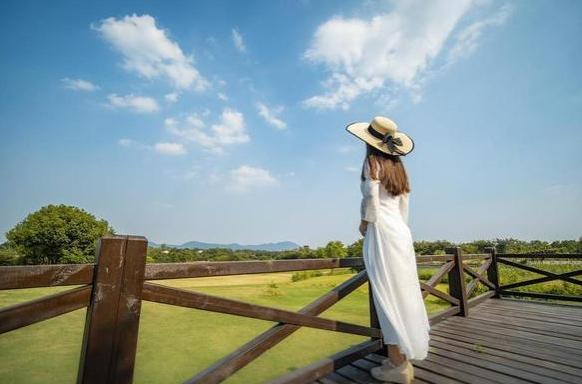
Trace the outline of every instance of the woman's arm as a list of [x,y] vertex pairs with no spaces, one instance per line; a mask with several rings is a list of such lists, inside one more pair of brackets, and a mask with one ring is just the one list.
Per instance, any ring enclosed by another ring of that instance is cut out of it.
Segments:
[[369,164],[366,157],[364,165],[364,180],[362,184],[362,197],[360,211],[361,215],[360,232],[365,236],[365,228],[367,227],[367,223],[375,223],[377,220],[377,216],[379,205],[380,181],[371,177]]

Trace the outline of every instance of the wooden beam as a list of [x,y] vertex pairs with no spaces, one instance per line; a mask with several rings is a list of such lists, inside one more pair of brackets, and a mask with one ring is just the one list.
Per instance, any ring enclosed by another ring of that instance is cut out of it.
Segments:
[[[248,364],[293,333],[302,327],[296,325],[279,323],[251,340],[230,354],[216,362],[185,382],[189,384],[209,384],[218,383],[223,381]],[[311,315],[317,315],[323,312],[358,288],[367,281],[367,272],[364,270],[334,288],[329,292],[302,308],[299,313]]]
[[431,286],[425,283],[421,282],[419,282],[422,290],[423,289],[427,292],[443,300],[448,302],[452,305],[459,305],[460,301],[456,298],[444,292],[442,292]]
[[533,279],[507,285],[501,286],[502,289],[506,289],[539,283],[551,281],[559,279],[574,284],[578,285],[582,285],[582,281],[575,279],[570,278],[569,276],[576,276],[582,274],[582,270],[569,271],[564,273],[558,274],[533,267],[513,262],[508,260],[498,259],[499,262],[508,265],[512,266],[516,268],[521,269],[540,274],[544,275],[547,277]]
[[84,285],[92,283],[94,267],[94,264],[65,264],[61,265],[44,265],[22,266],[0,266],[0,290],[42,287],[60,286],[69,285]]
[[164,304],[193,308],[271,321],[280,322],[339,332],[372,337],[381,337],[381,330],[359,325],[299,313],[220,297],[197,292],[163,286],[151,283],[145,283],[143,290],[143,299]]
[[[426,286],[430,286],[436,290],[436,285],[438,285],[447,273],[452,269],[454,265],[454,261],[448,261],[441,266],[437,272],[432,275],[427,281],[426,283],[420,282],[422,290],[422,294],[423,300],[430,294],[429,289],[426,289]],[[450,299],[443,299],[448,302],[458,304],[454,301],[458,300],[447,294]],[[444,292],[438,291],[440,293]],[[438,296],[438,294],[434,296]]]
[[499,253],[497,257],[512,258],[534,258],[557,259],[562,259],[566,258],[571,259],[582,259],[582,253],[575,253],[567,254],[569,253],[554,254],[532,253]]
[[91,286],[83,286],[27,302],[18,304],[0,309],[0,334],[58,316],[88,306],[92,290]]
[[247,274],[266,273],[305,270],[326,269],[346,267],[358,267],[363,265],[363,258],[328,258],[324,259],[302,259],[251,261],[235,261],[213,262],[204,261],[200,262],[182,263],[157,263],[146,265],[145,280],[151,280],[170,279],[200,277],[219,276]]
[[486,286],[491,289],[495,286],[489,281],[483,277],[489,268],[491,264],[491,260],[489,259],[484,262],[478,269],[475,273],[468,265],[463,265],[464,271],[474,278],[467,286],[467,298],[472,294],[476,287],[478,282],[480,281]]

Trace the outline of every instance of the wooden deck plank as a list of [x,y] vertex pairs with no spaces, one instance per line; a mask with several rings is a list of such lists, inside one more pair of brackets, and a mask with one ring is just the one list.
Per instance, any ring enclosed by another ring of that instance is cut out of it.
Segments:
[[545,314],[541,315],[539,312],[531,311],[522,311],[518,309],[510,308],[512,309],[503,309],[496,307],[481,307],[477,309],[476,313],[485,313],[494,314],[500,316],[505,316],[510,315],[511,317],[529,320],[538,320],[543,319],[556,324],[567,325],[577,327],[582,327],[579,316],[578,318],[556,314]]
[[[564,310],[563,306],[548,305],[537,303],[533,303],[536,305],[521,305],[513,303],[508,305],[503,302],[514,300],[500,299],[502,300],[485,300],[479,308],[486,308],[502,310],[513,310],[523,312],[529,312],[538,314],[542,314],[550,316],[555,316],[567,318],[578,318],[577,312],[582,311],[582,305],[572,306]],[[574,309],[573,313],[570,312],[570,309]],[[531,304],[526,302],[525,304]]]
[[561,337],[552,332],[550,328],[546,330],[539,330],[527,329],[527,330],[508,322],[508,321],[513,319],[508,319],[503,323],[495,323],[485,320],[475,318],[471,318],[470,322],[465,322],[464,321],[453,318],[450,319],[451,325],[461,325],[465,324],[469,326],[479,327],[488,332],[492,332],[507,336],[523,337],[527,339],[532,339],[539,340],[559,346],[566,346],[572,349],[582,351],[582,343],[577,340],[573,340],[569,338]]
[[347,365],[337,370],[339,374],[349,379],[354,383],[363,384],[382,384],[382,382],[375,379],[367,372],[352,365]]
[[477,341],[481,344],[497,346],[501,344],[512,347],[523,352],[523,349],[527,351],[528,356],[542,357],[531,353],[536,352],[543,355],[544,358],[564,364],[568,364],[573,361],[577,362],[571,366],[578,366],[578,362],[582,360],[582,356],[578,353],[578,350],[542,341],[530,340],[524,337],[518,337],[499,334],[491,332],[488,329],[464,327],[457,325],[454,327],[441,327],[432,332],[445,332],[447,337],[452,337],[457,335],[470,338]]
[[524,308],[533,309],[542,312],[558,313],[576,316],[582,309],[582,305],[576,305],[534,301],[529,301],[520,299],[502,298],[495,302],[491,301],[488,303],[502,307]]
[[[439,365],[426,360],[422,361],[414,361],[413,364],[415,371],[415,376],[418,376],[416,372],[422,371],[421,376],[423,376],[427,379],[431,379],[433,382],[445,380],[449,382],[460,383],[468,383],[473,384],[486,383],[486,381],[475,380],[474,376],[465,374],[451,369],[445,366]],[[383,357],[376,354],[374,355],[370,355],[364,358],[377,364],[381,363]]]
[[481,348],[487,350],[494,349],[502,353],[507,353],[511,358],[525,361],[534,361],[539,364],[546,365],[550,368],[573,375],[580,377],[579,382],[582,382],[582,368],[576,368],[577,365],[580,365],[580,360],[566,357],[567,358],[552,356],[552,351],[539,350],[536,348],[518,347],[510,343],[496,342],[488,339],[485,346],[483,340],[461,335],[439,331],[434,331],[430,337],[437,337],[441,336],[453,344],[459,342],[466,343],[474,347]]
[[[568,375],[565,375],[545,367],[524,362],[512,359],[507,359],[506,357],[491,353],[491,354],[473,350],[437,340],[431,340],[431,344],[440,350],[449,351],[445,353],[450,353],[459,354],[481,360],[481,364],[485,362],[489,362],[496,365],[498,371],[505,373],[510,373],[528,380],[533,380],[537,378],[548,384],[557,384],[561,382],[572,382],[568,380],[561,380],[564,378],[572,378]],[[560,377],[560,380],[556,379],[556,376]],[[574,384],[579,380],[575,380]]]
[[[572,384],[582,383],[582,306],[541,303],[502,298],[485,300],[471,308],[469,317],[453,316],[431,326],[430,352],[425,360],[411,360],[415,368],[415,383],[452,383],[485,384],[491,383],[510,384],[540,383],[549,384],[567,383]],[[378,365],[386,357],[373,353],[342,368],[320,380],[320,384],[346,384],[379,383],[368,374],[371,368]]]
[[333,372],[331,373],[325,377],[320,379],[319,381],[323,384],[353,384],[353,381],[344,377],[344,376],[339,375],[338,373]]
[[570,339],[582,341],[582,328],[574,326],[557,324],[548,319],[540,318],[541,319],[532,320],[524,319],[512,316],[510,312],[504,316],[485,312],[477,312],[472,315],[472,319],[481,319],[486,321],[495,323],[506,324],[509,316],[512,320],[511,324],[524,329],[530,329],[538,331],[550,331]]
[[441,353],[435,348],[428,356],[426,360],[441,364],[463,372],[486,379],[493,383],[521,384],[530,382],[493,369],[495,367],[490,364],[478,364],[482,362],[469,359],[463,359],[462,354],[460,359],[455,356],[451,356],[451,354]]

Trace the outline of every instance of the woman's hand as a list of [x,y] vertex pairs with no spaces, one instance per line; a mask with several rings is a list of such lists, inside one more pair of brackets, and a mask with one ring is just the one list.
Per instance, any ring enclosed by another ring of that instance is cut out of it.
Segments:
[[360,230],[361,235],[365,237],[366,232],[367,228],[368,222],[364,220],[361,220],[359,227],[359,232]]

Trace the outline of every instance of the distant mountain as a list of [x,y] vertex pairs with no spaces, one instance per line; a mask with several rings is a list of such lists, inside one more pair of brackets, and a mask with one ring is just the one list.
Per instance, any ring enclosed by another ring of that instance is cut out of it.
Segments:
[[[226,244],[216,243],[210,243],[195,241],[191,241],[180,245],[173,245],[165,244],[169,247],[183,249],[201,249],[222,248],[234,250],[250,250],[273,251],[283,251],[296,249],[301,247],[297,243],[286,241],[273,243],[269,243],[246,245],[235,243]],[[149,242],[149,247],[158,247],[162,245],[153,242]]]

